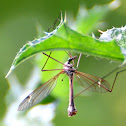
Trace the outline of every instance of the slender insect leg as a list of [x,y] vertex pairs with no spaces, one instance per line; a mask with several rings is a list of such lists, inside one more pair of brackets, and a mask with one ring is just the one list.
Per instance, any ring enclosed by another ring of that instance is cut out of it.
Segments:
[[44,65],[41,70],[42,72],[48,60],[50,55],[51,55],[52,51],[50,51],[50,53]]
[[124,69],[122,70],[117,72],[112,86],[111,90],[107,90],[110,92],[114,91],[113,90],[113,88],[115,84],[117,77],[119,74],[120,73],[126,71],[126,69]]
[[88,87],[83,90],[76,95],[75,94],[74,98],[78,96],[82,93],[86,91],[87,90],[92,87],[92,85]]
[[80,53],[77,63],[76,69],[78,69],[79,64],[81,56],[82,56],[82,53]]
[[63,69],[50,69],[48,70],[41,70],[44,71],[50,71],[61,70],[65,70]]
[[[117,72],[113,83],[112,86],[111,90],[108,89],[102,86],[102,88],[103,88],[109,92],[112,92],[113,90],[113,88],[115,84],[117,77],[119,74],[120,73],[126,71],[126,69],[122,69],[124,70],[121,70]],[[86,88],[76,95],[75,94],[74,98],[78,96],[79,95],[93,86],[92,84],[91,86],[90,86]],[[107,76],[102,77],[104,78],[111,74],[119,68],[116,68],[116,69],[111,72],[112,73],[107,74]],[[101,77],[101,79],[102,79],[102,78]],[[94,84],[95,84],[95,83],[94,82]]]
[[51,69],[47,70],[41,70],[44,71],[49,71],[60,70],[64,70],[62,71],[68,70],[72,70],[70,69]]
[[43,52],[41,52],[45,55],[58,62],[61,64],[65,65],[65,64],[55,59],[47,54]]
[[61,11],[58,17],[54,22],[53,29],[55,29],[56,24],[59,20],[60,22],[61,13],[62,13]]
[[[53,26],[53,30],[54,30],[57,22],[61,20],[59,19],[61,15],[61,11],[58,17],[54,22],[54,24],[50,27],[48,29],[48,33]],[[51,55],[52,51],[50,51],[50,53],[42,69],[41,70],[42,72],[48,60],[50,55]]]
[[103,79],[110,75],[120,68],[122,67],[118,67],[106,75],[101,78]]
[[[54,24],[50,27],[48,29],[48,33],[53,26],[53,30],[54,30],[57,22],[60,21],[61,13],[62,13],[61,11],[58,17],[54,22]],[[42,69],[41,70],[42,72],[44,68],[52,52],[51,50],[50,53]]]
[[55,28],[57,27],[55,27],[57,22],[60,21],[61,13],[62,13],[61,11],[57,19],[55,20],[53,25],[52,26],[48,28],[48,33],[53,26],[53,31]]

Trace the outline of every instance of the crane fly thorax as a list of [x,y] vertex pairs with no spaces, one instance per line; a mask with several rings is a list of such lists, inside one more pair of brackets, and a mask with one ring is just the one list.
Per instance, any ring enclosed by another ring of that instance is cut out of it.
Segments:
[[76,69],[73,67],[73,64],[70,64],[68,61],[64,63],[63,67],[64,71],[68,76],[73,75],[73,73],[74,73]]

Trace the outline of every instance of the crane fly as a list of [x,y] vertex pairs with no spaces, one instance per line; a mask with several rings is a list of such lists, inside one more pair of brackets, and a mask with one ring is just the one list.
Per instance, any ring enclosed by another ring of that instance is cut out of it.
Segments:
[[[48,55],[47,54],[43,52],[44,56],[45,55],[49,57],[48,58],[42,69],[42,71],[51,71],[49,70],[43,70],[44,67],[47,62],[47,60],[50,58],[62,64],[63,65],[63,69],[50,69],[53,70],[62,70],[59,73],[45,83],[41,86],[28,95],[20,104],[18,108],[19,111],[22,111],[27,109],[37,104],[41,101],[55,88],[58,77],[62,74],[66,74],[69,78],[69,101],[68,112],[68,116],[70,117],[77,114],[77,110],[74,103],[74,98],[86,90],[98,92],[112,92],[113,87],[116,80],[117,74],[116,76],[113,84],[111,89],[110,90],[110,86],[108,82],[102,78],[97,77],[89,74],[77,71],[79,65],[80,59],[82,54],[80,54],[78,59],[76,68],[74,68],[74,60],[77,59],[77,56],[73,56],[73,58],[70,52],[70,58],[64,63],[61,62],[57,60],[50,56],[51,53]],[[73,87],[73,85],[74,75],[80,84],[84,89],[78,94],[74,96]],[[110,73],[111,74],[113,71]]]

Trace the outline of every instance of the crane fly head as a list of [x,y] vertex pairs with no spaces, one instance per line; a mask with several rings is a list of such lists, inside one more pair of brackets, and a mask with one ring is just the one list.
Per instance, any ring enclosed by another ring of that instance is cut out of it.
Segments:
[[73,56],[75,57],[72,57],[68,59],[68,60],[69,65],[71,61],[77,58],[77,56]]

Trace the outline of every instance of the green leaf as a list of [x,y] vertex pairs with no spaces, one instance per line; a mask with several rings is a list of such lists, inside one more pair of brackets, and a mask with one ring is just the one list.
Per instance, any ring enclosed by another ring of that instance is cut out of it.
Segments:
[[[77,17],[77,21],[75,22],[76,26],[76,31],[75,31],[68,26],[66,22],[66,17],[64,22],[61,15],[61,21],[57,28],[53,31],[49,33],[47,32],[44,33],[47,34],[43,37],[41,37],[32,41],[30,41],[23,46],[17,54],[7,75],[6,74],[6,78],[15,68],[17,66],[22,62],[29,58],[30,57],[38,53],[43,51],[58,50],[72,50],[78,52],[82,52],[83,54],[97,56],[97,57],[108,58],[112,60],[118,60],[123,61],[124,59],[124,53],[122,52],[126,51],[120,46],[122,44],[118,44],[116,40],[114,37],[110,40],[106,42],[106,40],[105,39],[101,39],[103,37],[100,37],[100,39],[97,39],[95,37],[84,35],[84,33],[88,33],[94,29],[98,23],[98,19],[99,20],[105,15],[107,11],[111,9],[111,8],[107,6],[104,6],[100,7],[98,6],[88,11],[85,9],[80,9],[80,11]],[[120,43],[122,42],[123,44],[122,40]]]
[[101,32],[102,34],[101,35],[99,39],[99,40],[108,42],[114,39],[119,47],[126,49],[126,26],[120,28],[116,28],[114,26],[113,28],[103,32],[102,30]]
[[71,50],[83,53],[87,55],[91,55],[105,58],[109,58],[113,60],[118,60],[123,61],[124,57],[122,53],[121,52],[120,48],[114,40],[111,41],[106,43],[107,42],[102,41],[102,42],[97,39],[90,37],[92,36],[83,35],[73,30],[67,25],[65,21],[61,21],[61,22],[57,28],[53,31],[50,33],[46,33],[47,35],[43,37],[29,42],[24,45],[17,54],[8,73],[6,77],[10,74],[10,72],[14,70],[15,67],[28,58],[40,52],[50,50]]
[[103,31],[99,31],[102,33],[99,39],[100,41],[104,41],[108,42],[112,40],[115,40],[116,44],[120,47],[121,51],[124,56],[124,60],[122,64],[119,66],[121,67],[125,65],[126,63],[126,26],[119,28],[112,27],[114,28],[108,30],[104,32]]

